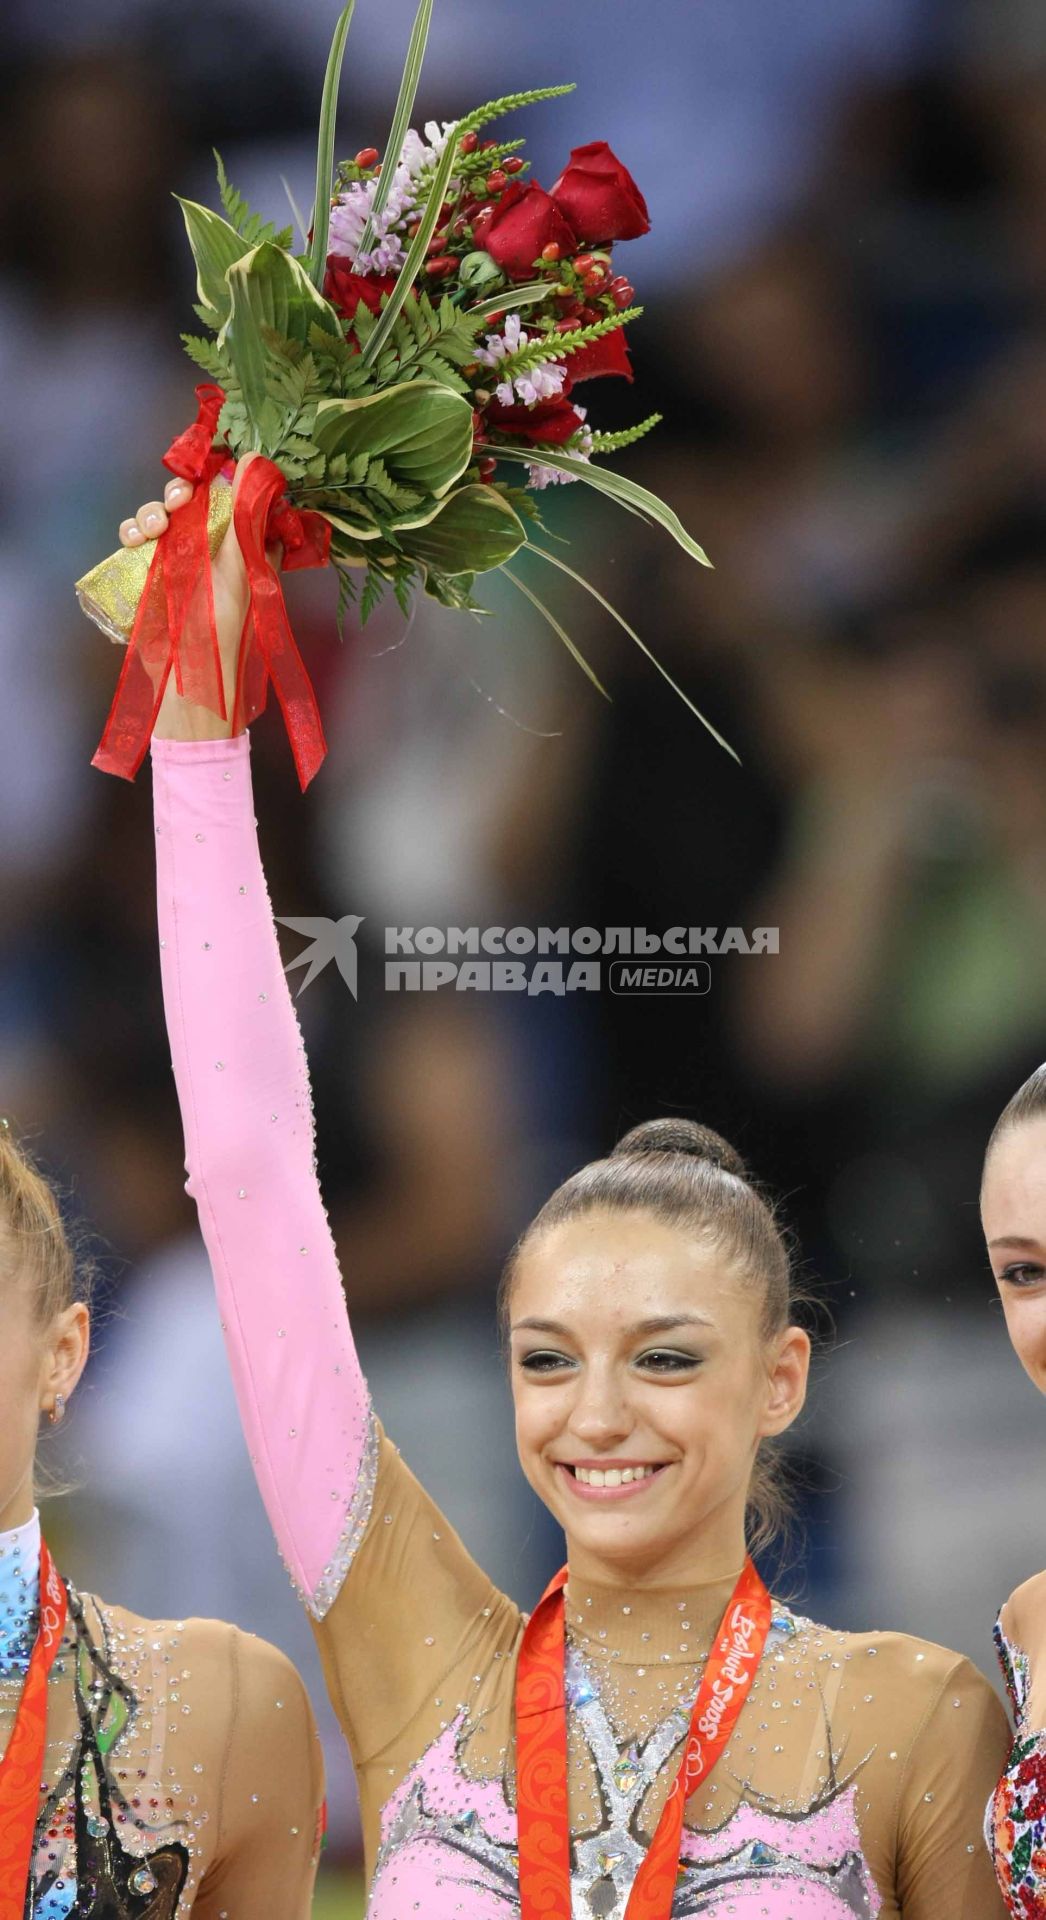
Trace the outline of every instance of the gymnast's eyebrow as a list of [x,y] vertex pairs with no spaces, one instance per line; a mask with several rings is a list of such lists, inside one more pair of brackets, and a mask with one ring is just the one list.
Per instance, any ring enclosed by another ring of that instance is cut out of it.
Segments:
[[[714,1320],[700,1314],[659,1316],[643,1320],[625,1330],[629,1335],[640,1336],[667,1332],[681,1327],[690,1326],[714,1327]],[[527,1318],[513,1323],[512,1331],[527,1330],[560,1335],[569,1335],[570,1330],[561,1323],[538,1318]]]
[[988,1243],[990,1248],[1003,1247],[1008,1247],[1026,1251],[1037,1251],[1041,1244],[1036,1240],[1014,1235],[1007,1235],[995,1239]]

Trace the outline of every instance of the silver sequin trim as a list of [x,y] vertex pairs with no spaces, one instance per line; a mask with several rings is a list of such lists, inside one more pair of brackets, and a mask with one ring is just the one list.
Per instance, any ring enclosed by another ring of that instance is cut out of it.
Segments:
[[372,1407],[368,1404],[366,1441],[356,1481],[336,1548],[312,1596],[299,1593],[311,1616],[317,1620],[323,1620],[340,1591],[349,1568],[366,1530],[372,1509],[379,1462],[379,1439],[377,1423]]

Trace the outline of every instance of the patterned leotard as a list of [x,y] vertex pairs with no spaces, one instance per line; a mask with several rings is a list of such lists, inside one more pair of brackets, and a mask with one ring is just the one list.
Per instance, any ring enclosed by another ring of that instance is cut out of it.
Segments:
[[[46,1750],[23,1920],[207,1920],[266,1912],[281,1920],[305,1920],[311,1909],[322,1800],[322,1760],[307,1698],[297,1672],[278,1650],[217,1620],[148,1621],[66,1584],[68,1605],[65,1633],[48,1680]],[[0,1753],[6,1750],[39,1624],[39,1518],[0,1534]]]
[[1000,1617],[995,1626],[996,1644],[1014,1714],[1015,1736],[1008,1762],[989,1803],[986,1820],[986,1837],[1009,1913],[1018,1920],[1046,1920],[1046,1729],[1034,1729],[1027,1723],[1031,1687],[1028,1656],[1006,1636]]

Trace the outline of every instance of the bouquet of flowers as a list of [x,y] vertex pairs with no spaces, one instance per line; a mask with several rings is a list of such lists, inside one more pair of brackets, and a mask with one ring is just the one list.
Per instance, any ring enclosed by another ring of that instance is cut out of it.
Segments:
[[291,229],[279,231],[250,210],[215,158],[223,213],[180,199],[197,273],[197,312],[206,334],[182,336],[187,353],[208,378],[197,388],[198,418],[163,457],[171,471],[202,484],[151,553],[122,550],[76,583],[82,606],[106,632],[130,643],[95,766],[134,778],[172,666],[178,688],[226,717],[210,587],[210,560],[230,519],[229,462],[250,450],[262,456],[247,468],[234,515],[252,589],[233,722],[261,712],[271,678],[281,701],[303,789],[326,752],[312,688],[292,635],[267,544],[282,543],[282,569],[329,564],[339,576],[338,625],[352,602],[364,622],[389,588],[405,611],[418,587],[447,607],[483,612],[473,595],[477,575],[498,568],[542,615],[600,691],[606,691],[554,614],[508,565],[521,548],[580,582],[648,653],[641,639],[595,588],[534,537],[541,524],[537,495],[551,483],[584,482],[665,529],[702,565],[707,556],[658,497],[601,464],[602,457],[629,446],[658,422],[656,414],[619,433],[592,429],[577,390],[599,376],[632,376],[624,327],[642,311],[614,258],[615,245],[649,230],[643,194],[604,141],[576,148],[550,191],[528,178],[522,140],[486,138],[490,124],[520,107],[572,91],[561,85],[512,94],[419,134],[409,127],[434,0],[420,1],[386,149],[367,148],[334,167],[334,121],[342,61],[354,0],[338,20],[323,88],[313,222],[296,254]]

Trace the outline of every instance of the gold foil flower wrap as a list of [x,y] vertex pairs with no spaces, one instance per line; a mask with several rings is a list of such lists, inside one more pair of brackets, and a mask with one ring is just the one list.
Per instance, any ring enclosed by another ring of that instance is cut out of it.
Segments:
[[[80,607],[112,642],[127,644],[156,546],[155,540],[135,548],[120,548],[94,567],[74,584]],[[208,504],[208,543],[212,560],[230,523],[232,491],[228,482],[219,477],[210,488]]]

